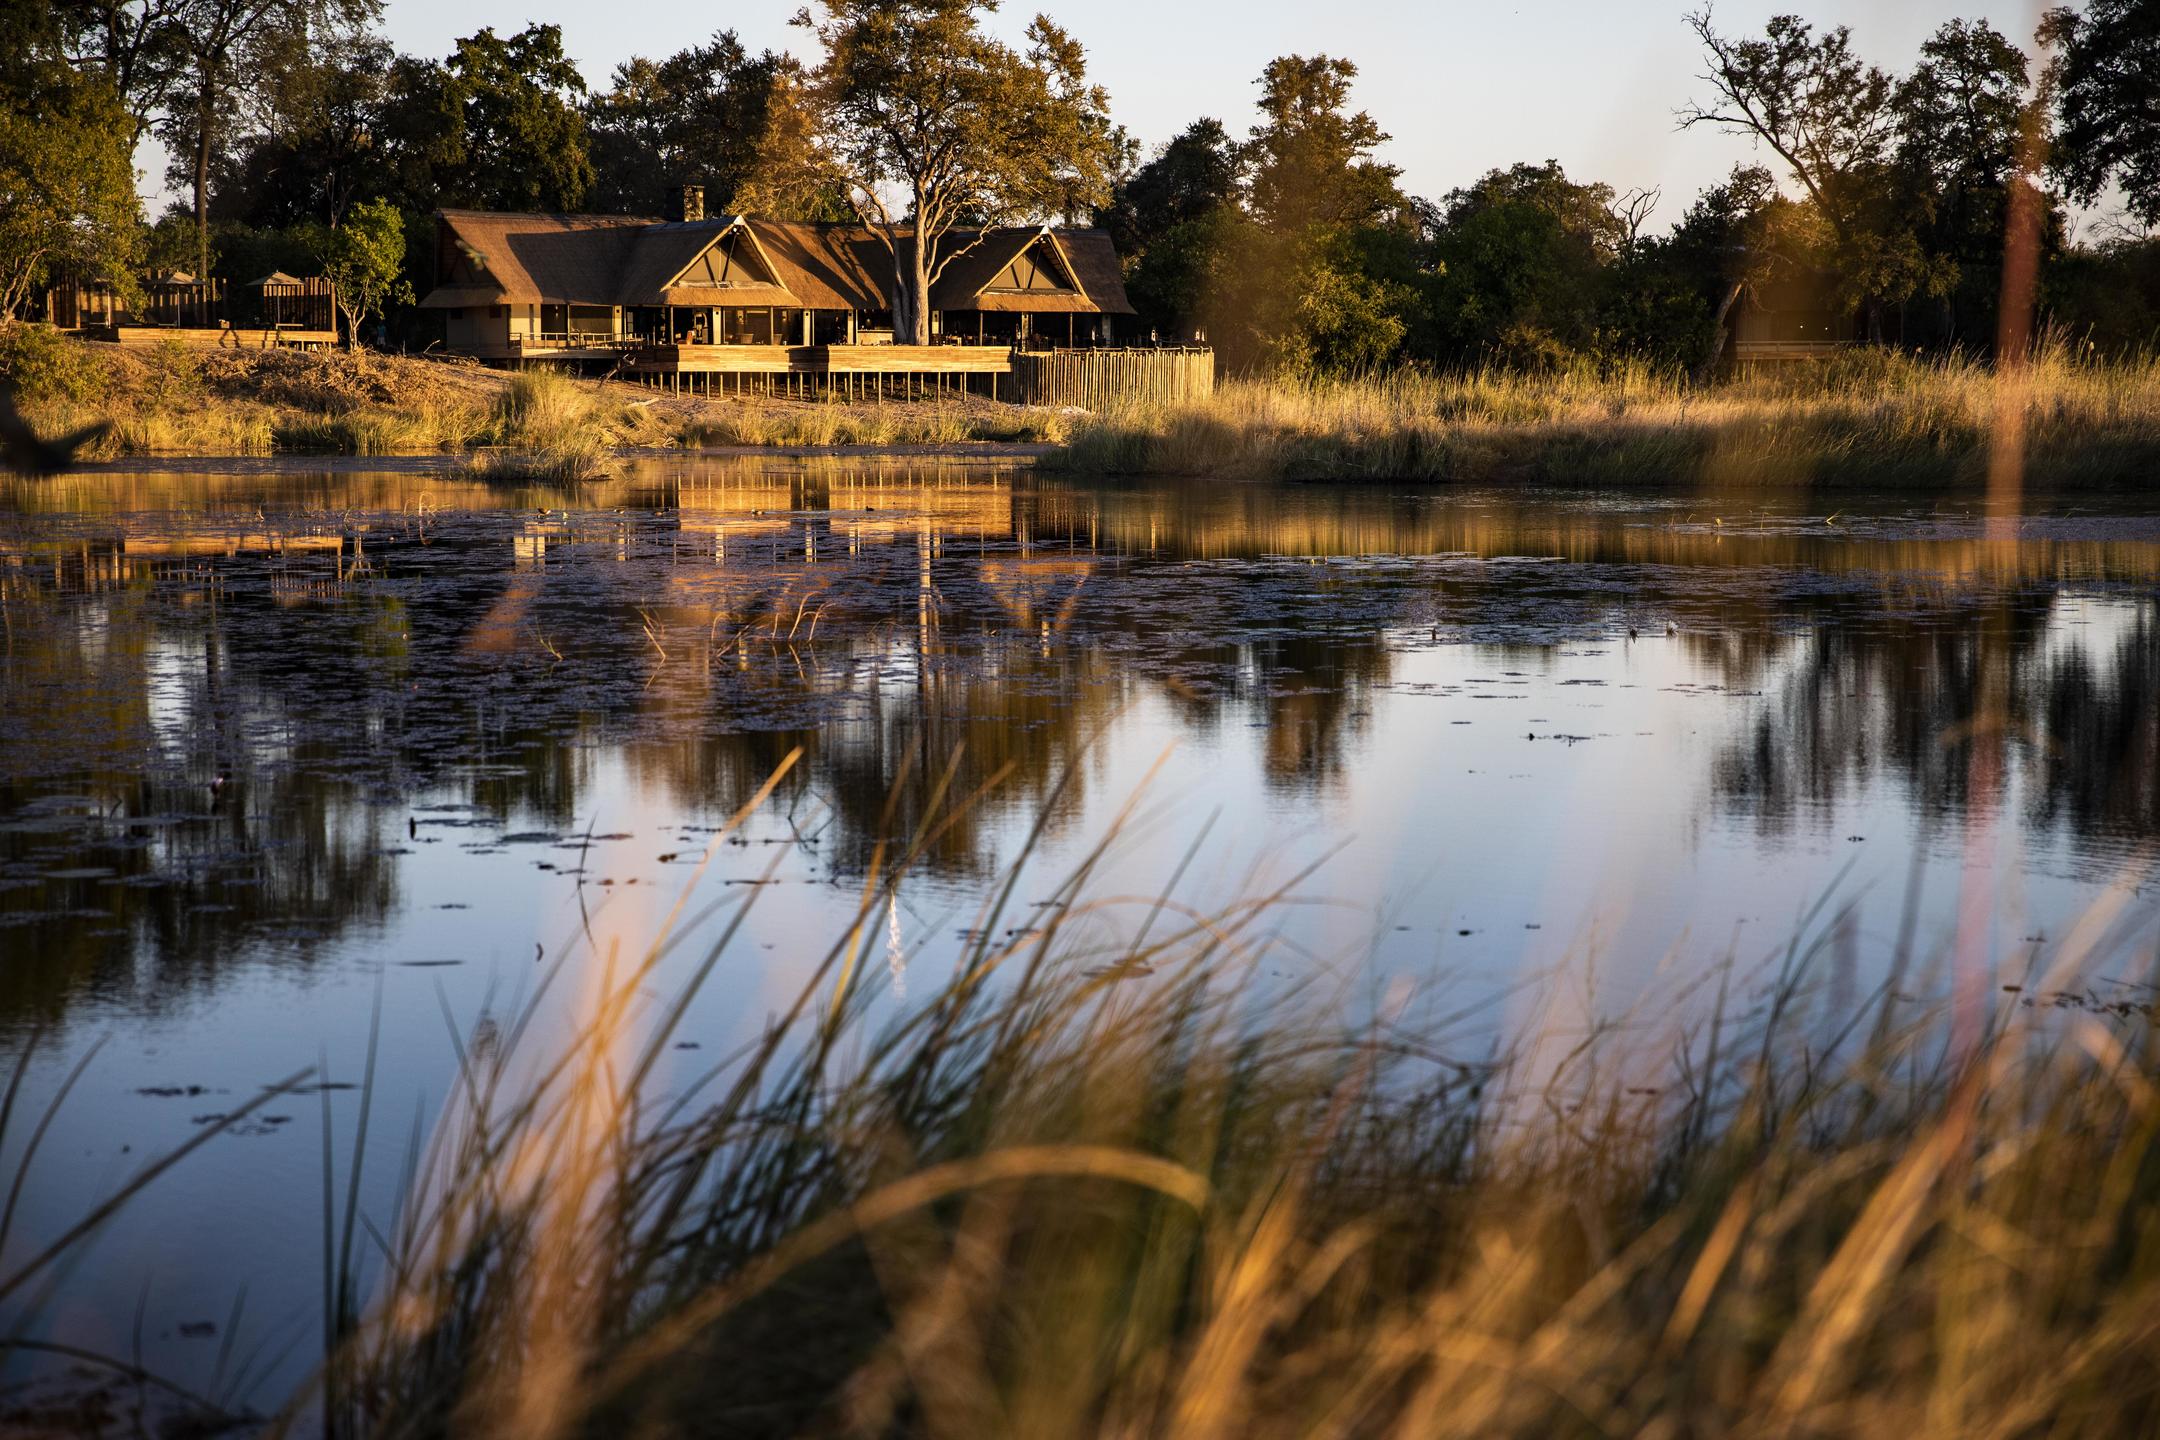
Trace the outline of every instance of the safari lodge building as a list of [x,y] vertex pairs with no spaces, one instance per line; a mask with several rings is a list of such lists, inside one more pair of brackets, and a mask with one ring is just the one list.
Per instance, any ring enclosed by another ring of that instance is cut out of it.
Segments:
[[820,377],[827,386],[852,377],[928,377],[995,395],[1017,352],[1104,348],[1116,345],[1118,320],[1133,315],[1110,238],[1099,230],[1032,227],[952,232],[940,247],[959,252],[931,288],[931,345],[896,345],[892,317],[893,258],[880,235],[864,226],[770,221],[741,215],[703,218],[701,199],[693,188],[683,196],[683,220],[446,210],[439,213],[435,287],[420,303],[444,315],[444,349],[495,363],[606,366],[679,389],[771,388],[771,377]]

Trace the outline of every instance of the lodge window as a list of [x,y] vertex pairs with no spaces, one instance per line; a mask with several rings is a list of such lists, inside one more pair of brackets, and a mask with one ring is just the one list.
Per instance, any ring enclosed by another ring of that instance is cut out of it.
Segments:
[[614,334],[616,310],[612,306],[574,304],[568,307],[568,329],[571,333],[606,336]]
[[721,312],[723,327],[721,343],[767,345],[774,344],[774,311],[764,308],[731,308]]

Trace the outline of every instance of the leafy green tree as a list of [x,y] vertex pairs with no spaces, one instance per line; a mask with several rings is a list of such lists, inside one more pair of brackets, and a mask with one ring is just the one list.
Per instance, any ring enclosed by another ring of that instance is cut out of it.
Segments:
[[1175,225],[1154,239],[1137,258],[1120,252],[1125,265],[1128,296],[1138,313],[1140,324],[1161,338],[1207,337],[1213,300],[1239,288],[1229,266],[1250,224],[1237,207],[1227,204]]
[[[113,87],[129,117],[131,151],[170,103],[182,96],[181,85],[186,73],[187,51],[180,22],[186,0],[57,0],[44,11],[51,23],[64,31],[67,57],[80,69],[99,71]],[[34,1],[16,9],[26,12],[39,8]]]
[[1024,51],[1004,44],[983,27],[995,0],[821,0],[817,14],[805,9],[796,20],[816,36],[825,54],[808,91],[829,155],[852,210],[881,237],[894,268],[895,332],[905,343],[928,344],[930,290],[954,260],[980,242],[956,235],[961,228],[1084,215],[1105,201],[1126,143],[1109,119],[1107,94],[1087,80],[1083,47],[1042,14],[1030,22]]
[[[773,150],[790,137],[791,105],[803,78],[802,67],[792,57],[769,50],[752,55],[733,31],[721,31],[706,45],[690,48],[657,62],[637,56],[616,68],[610,90],[594,96],[586,107],[595,179],[589,202],[602,212],[648,213],[673,186],[700,184],[713,208],[736,209],[770,168],[788,163]],[[830,218],[832,207],[813,191],[807,197],[814,218]],[[783,205],[791,213],[802,213],[803,205]]]
[[1906,165],[1952,189],[2001,188],[2012,176],[2027,103],[2030,70],[2025,53],[1985,21],[1951,20],[1923,42],[1919,63],[1897,89],[1898,158]]
[[1143,256],[1155,242],[1174,229],[1237,202],[1241,191],[1238,148],[1218,119],[1199,118],[1116,185],[1110,203],[1097,211],[1094,222],[1110,234],[1122,257]]
[[125,294],[131,289],[139,239],[139,213],[130,154],[131,124],[117,93],[98,73],[81,71],[54,55],[19,52],[0,62],[0,319],[20,314],[37,291],[57,273],[108,279]]
[[1247,143],[1244,161],[1250,175],[1249,193],[1253,213],[1261,223],[1282,232],[1314,224],[1375,224],[1400,209],[1404,200],[1396,184],[1400,171],[1373,158],[1374,149],[1391,138],[1363,111],[1349,111],[1349,88],[1358,71],[1352,61],[1321,55],[1289,56],[1271,60],[1260,78],[1262,119]]
[[2049,328],[2088,352],[2111,357],[2160,355],[2160,236],[2116,235],[2097,244],[2072,248],[2056,258],[2043,275],[2041,311]]
[[345,322],[345,343],[349,349],[357,343],[368,316],[382,314],[389,305],[409,302],[413,294],[403,275],[406,258],[405,226],[399,210],[387,200],[370,200],[356,205],[341,226],[330,233],[324,258],[323,272],[334,284],[337,307]]
[[1928,263],[1893,165],[1898,135],[1897,85],[1890,75],[1856,56],[1846,26],[1819,34],[1797,15],[1775,15],[1760,38],[1734,38],[1717,33],[1707,10],[1686,17],[1703,48],[1709,97],[1680,111],[1682,128],[1704,125],[1748,136],[1773,151],[1808,197],[1835,240],[1837,274],[1853,299],[1866,307],[1872,333],[1880,338],[1884,303],[1903,299],[1931,282]]
[[2059,127],[2054,161],[2072,196],[2088,204],[2096,201],[2111,181],[2120,185],[2132,213],[2148,226],[2160,226],[2160,4],[2152,0],[2092,0],[2082,14],[2066,9],[2051,11],[2043,26],[2043,38],[2061,47]]
[[[332,231],[319,221],[297,221],[286,226],[258,227],[234,220],[212,222],[213,273],[240,285],[278,270],[301,276],[319,274]],[[162,221],[151,237],[151,262],[154,269],[161,263],[158,234],[167,222]]]
[[[1940,27],[1923,45],[1919,62],[1899,87],[1898,201],[1915,224],[1920,245],[1929,258],[1928,291],[1936,303],[1931,337],[1915,318],[1904,327],[1903,340],[1954,344],[1967,335],[1993,335],[2005,238],[2014,187],[2031,187],[2031,179],[2019,173],[2019,152],[2029,123],[2037,120],[2028,59],[2022,50],[1984,21],[1954,20]],[[2060,216],[2048,196],[2029,193],[2042,216],[2042,242],[2051,253],[2060,247]]]
[[454,206],[515,211],[572,212],[581,206],[594,181],[583,109],[584,81],[563,49],[560,26],[536,24],[505,38],[488,28],[459,40],[446,65],[402,56],[391,72],[391,98],[382,117],[382,142],[390,153],[386,167],[395,196],[414,209]]
[[1095,223],[1109,233],[1124,265],[1128,294],[1146,327],[1183,336],[1191,331],[1212,288],[1219,282],[1219,262],[1242,217],[1237,207],[1241,191],[1238,148],[1219,120],[1204,118],[1194,122],[1118,184],[1110,204],[1096,212]]
[[1691,291],[1702,303],[1705,317],[1691,344],[1680,343],[1665,352],[1673,362],[1688,369],[1700,380],[1707,380],[1722,354],[1727,318],[1750,287],[1785,274],[1818,270],[1828,239],[1813,208],[1781,197],[1773,173],[1758,165],[1738,165],[1723,181],[1700,194],[1669,233],[1653,247],[1652,258],[1659,271]]
[[1573,183],[1556,161],[1497,170],[1447,197],[1435,242],[1434,321],[1445,356],[1460,361],[1486,361],[1532,367],[1551,365],[1598,349],[1598,321],[1609,269],[1617,263],[1627,235],[1610,185]]
[[1226,252],[1206,270],[1213,284],[1204,304],[1208,332],[1231,367],[1257,366],[1312,374],[1363,371],[1400,357],[1405,340],[1423,324],[1419,308],[1416,209],[1396,185],[1398,170],[1374,158],[1373,150],[1388,138],[1366,112],[1351,109],[1350,90],[1357,67],[1333,56],[1292,56],[1272,60],[1260,76],[1260,119],[1238,151],[1248,210],[1237,224],[1221,227]]
[[392,183],[382,142],[382,120],[396,57],[387,40],[358,27],[339,27],[308,37],[279,32],[266,37],[249,63],[257,79],[245,96],[240,115],[241,133],[212,167],[213,215],[259,228],[280,229],[307,222],[336,226],[361,196],[384,193]]
[[252,81],[248,58],[262,38],[276,32],[305,39],[325,25],[358,25],[373,20],[379,11],[379,0],[176,0],[171,12],[172,43],[180,56],[180,71],[162,121],[164,136],[177,153],[175,165],[192,194],[198,241],[196,274],[207,275],[210,269],[209,212],[213,164],[221,146],[233,139],[235,96]]
[[1371,373],[1399,361],[1416,311],[1417,293],[1399,271],[1373,250],[1374,232],[1326,226],[1312,233],[1302,247],[1293,287],[1293,321],[1274,338],[1267,355],[1274,367],[1288,374],[1341,376]]

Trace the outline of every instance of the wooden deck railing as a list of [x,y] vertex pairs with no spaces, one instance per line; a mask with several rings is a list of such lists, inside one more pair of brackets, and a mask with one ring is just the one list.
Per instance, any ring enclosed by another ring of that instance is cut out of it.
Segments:
[[1103,409],[1130,403],[1173,403],[1204,398],[1213,393],[1215,368],[1213,352],[1205,347],[1084,348],[1021,352],[1002,345],[901,346],[876,344],[802,346],[690,343],[650,343],[631,337],[542,332],[519,338],[512,355],[557,352],[621,353],[623,371],[653,383],[709,394],[742,385],[762,391],[777,385],[791,387],[790,393],[939,394],[967,391],[1029,404]]

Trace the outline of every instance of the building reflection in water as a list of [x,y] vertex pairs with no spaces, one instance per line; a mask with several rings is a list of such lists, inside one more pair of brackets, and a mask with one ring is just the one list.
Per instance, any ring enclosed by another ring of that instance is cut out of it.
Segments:
[[[1441,644],[1511,647],[1531,666],[1560,644],[1671,631],[1696,670],[1763,703],[1706,763],[1716,804],[1770,831],[1887,776],[1944,827],[1970,807],[1973,774],[2017,774],[2025,823],[2116,854],[2160,829],[2160,722],[2148,702],[2160,679],[2155,540],[2066,522],[2014,541],[1986,540],[1973,518],[1898,513],[1835,530],[1773,509],[1744,527],[1674,504],[1304,488],[1062,485],[1009,464],[753,461],[654,463],[602,487],[494,489],[429,473],[95,476],[0,491],[7,651],[0,707],[0,919],[11,955],[0,1000],[10,1016],[56,1015],[76,993],[127,994],[150,1006],[212,981],[220,964],[266,944],[296,964],[396,911],[416,796],[504,823],[571,828],[585,812],[599,756],[619,755],[641,787],[687,814],[727,813],[801,747],[777,802],[821,813],[820,854],[840,875],[861,871],[882,844],[923,833],[940,796],[981,796],[931,843],[922,868],[959,882],[994,872],[1013,817],[1052,807],[1052,827],[1082,812],[1096,769],[1081,757],[1135,705],[1157,705],[1191,733],[1260,726],[1266,782],[1291,798],[1335,788],[1408,652]],[[2001,752],[1994,772],[1967,763],[1974,745]]]

